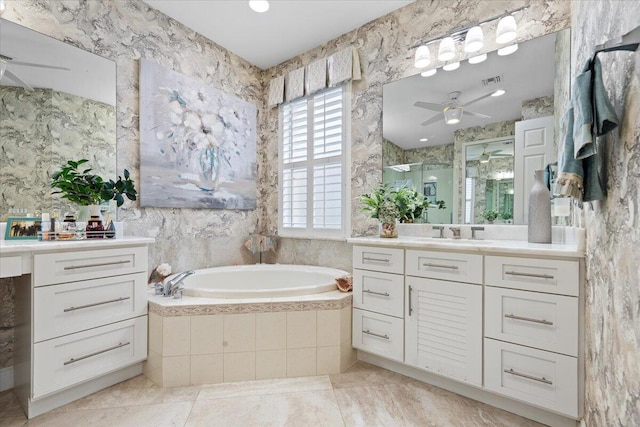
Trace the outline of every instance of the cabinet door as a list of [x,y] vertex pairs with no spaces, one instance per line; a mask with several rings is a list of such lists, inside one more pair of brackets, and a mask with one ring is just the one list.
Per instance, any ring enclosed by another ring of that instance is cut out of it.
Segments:
[[478,285],[451,282],[407,276],[405,293],[407,311],[405,315],[405,363],[426,370],[476,385],[482,385],[482,287]]

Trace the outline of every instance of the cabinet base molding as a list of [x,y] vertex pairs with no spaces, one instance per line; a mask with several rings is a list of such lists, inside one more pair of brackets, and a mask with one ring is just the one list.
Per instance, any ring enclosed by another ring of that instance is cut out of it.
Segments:
[[24,400],[20,398],[20,390],[16,390],[20,401],[26,414],[28,419],[30,419],[49,411],[67,404],[113,385],[142,374],[143,363],[140,362],[133,365],[88,381],[40,399],[34,400],[30,400],[25,404]]
[[553,427],[577,427],[581,425],[579,421],[569,418],[501,396],[497,395],[485,390],[471,386],[437,375],[428,373],[394,361],[362,351],[357,351],[357,359],[392,371],[455,393],[489,405]]

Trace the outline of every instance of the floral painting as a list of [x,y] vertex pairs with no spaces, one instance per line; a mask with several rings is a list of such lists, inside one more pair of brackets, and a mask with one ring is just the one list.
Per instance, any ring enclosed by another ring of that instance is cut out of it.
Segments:
[[141,60],[140,69],[140,198],[141,206],[150,207],[256,209],[256,127],[257,111],[255,105],[211,87],[200,81],[187,77],[146,60]]

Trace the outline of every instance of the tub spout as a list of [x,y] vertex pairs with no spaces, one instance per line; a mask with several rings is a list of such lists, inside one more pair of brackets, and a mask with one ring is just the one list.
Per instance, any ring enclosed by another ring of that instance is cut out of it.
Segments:
[[173,277],[164,284],[163,292],[164,296],[174,296],[178,290],[182,288],[182,283],[189,275],[195,274],[195,270],[189,270],[178,274]]

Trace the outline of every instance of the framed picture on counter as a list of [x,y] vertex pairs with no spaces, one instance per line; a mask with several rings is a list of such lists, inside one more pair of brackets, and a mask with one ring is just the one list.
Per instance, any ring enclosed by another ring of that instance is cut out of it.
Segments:
[[8,217],[5,233],[5,240],[37,240],[41,224],[41,218],[33,217]]

